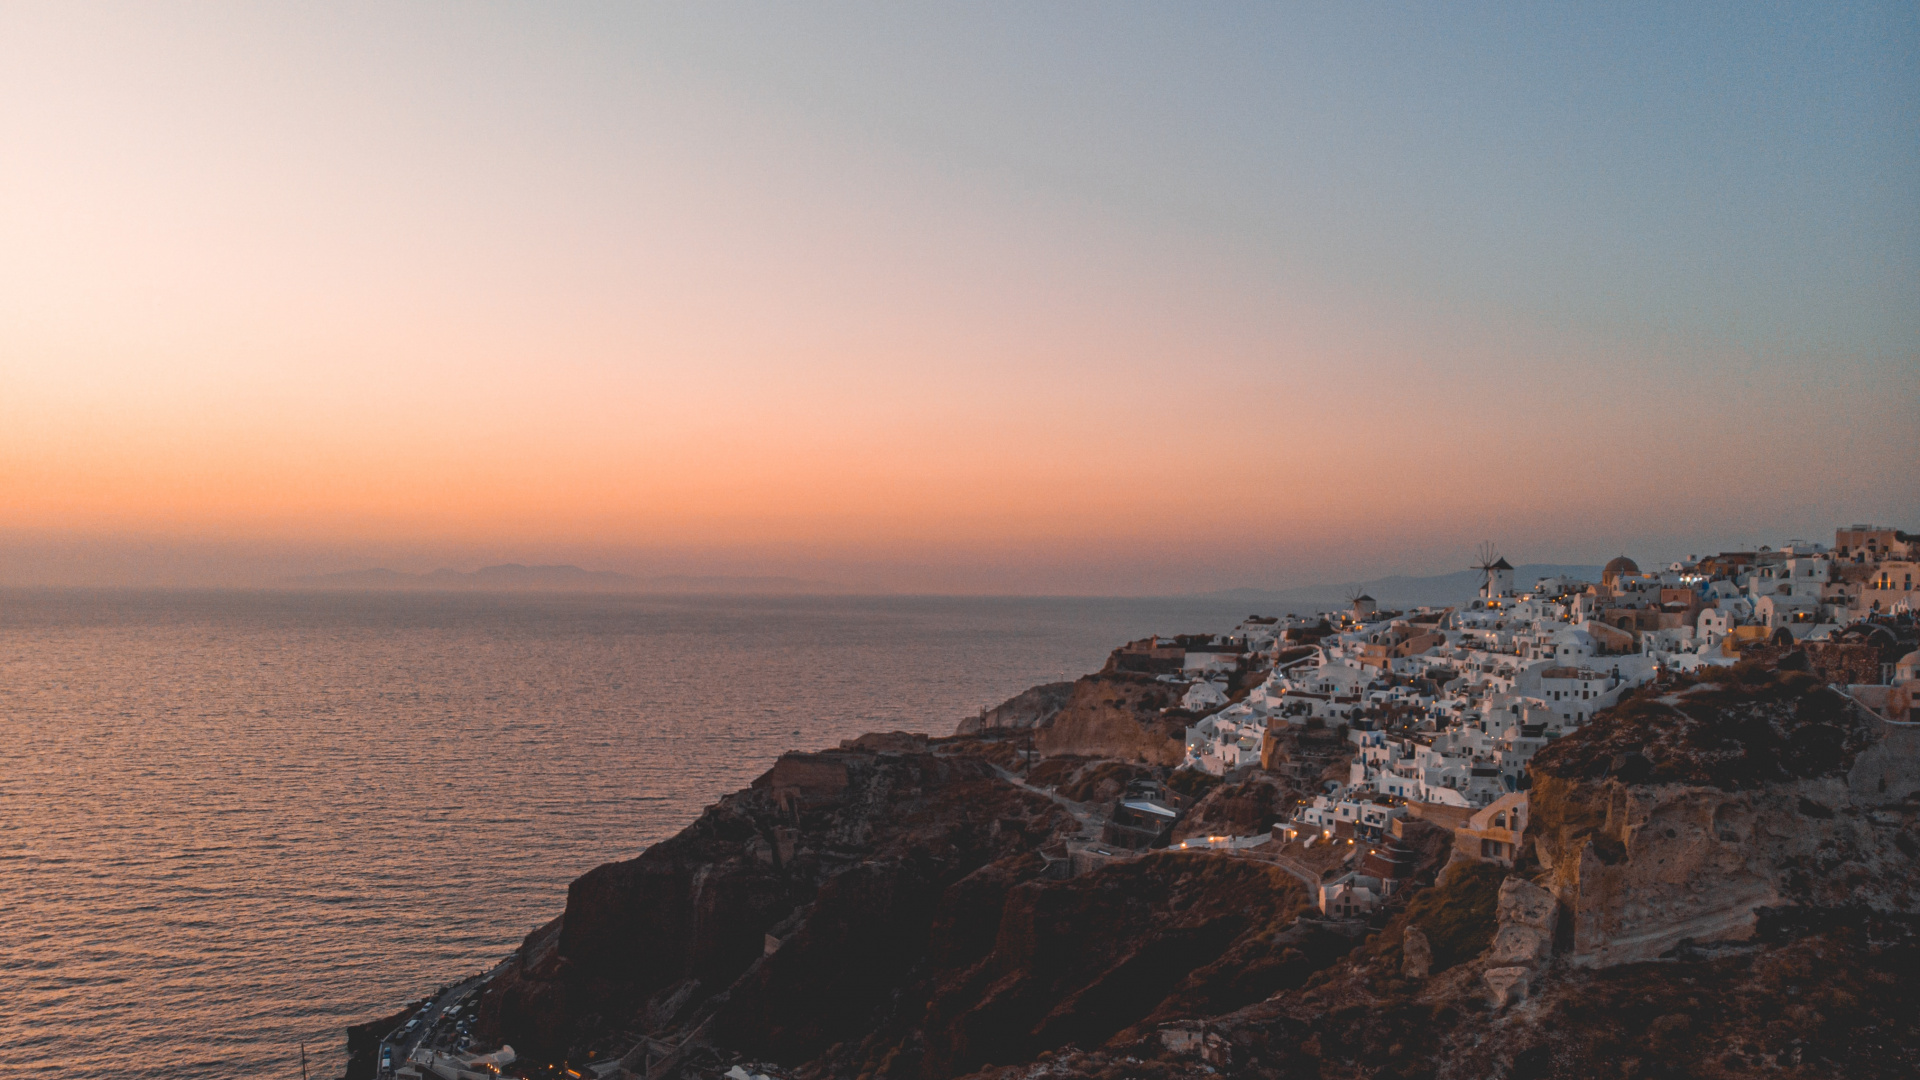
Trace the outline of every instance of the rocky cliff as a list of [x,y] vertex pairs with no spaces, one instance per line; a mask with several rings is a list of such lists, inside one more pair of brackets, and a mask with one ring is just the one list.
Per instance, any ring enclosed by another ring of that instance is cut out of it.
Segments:
[[1920,788],[1920,748],[1915,732],[1871,720],[1837,693],[1796,672],[1751,672],[1724,682],[1678,684],[1643,692],[1585,730],[1542,751],[1534,761],[1530,835],[1548,884],[1566,910],[1569,953],[1577,963],[1600,965],[1657,958],[1685,942],[1751,937],[1764,908],[1864,906],[1884,911],[1920,911],[1920,843],[1914,795]]
[[1143,1026],[1240,1007],[1305,978],[1351,942],[1288,929],[1307,898],[1299,883],[1275,866],[1251,860],[1163,852],[1059,881],[1046,872],[1065,838],[1084,829],[1058,802],[1007,779],[963,743],[932,754],[845,751],[787,755],[751,788],[717,803],[684,832],[633,860],[600,867],[572,884],[564,916],[528,937],[511,967],[487,989],[480,1008],[482,1034],[551,1061],[618,1052],[642,1037],[712,1055],[741,1054],[819,1075],[945,1076],[1059,1047],[1137,1038]]
[[[981,1070],[977,1080],[1012,1080],[1039,1076],[1156,1079],[1225,1075],[1280,1080],[1636,1080],[1640,1078],[1723,1080],[1738,1078],[1892,1080],[1920,1075],[1920,1037],[1912,1017],[1920,1006],[1920,938],[1910,922],[1863,915],[1810,926],[1765,921],[1751,946],[1723,952],[1690,952],[1666,961],[1584,969],[1555,964],[1524,993],[1501,1003],[1485,986],[1485,958],[1409,978],[1398,957],[1363,948],[1311,978],[1307,987],[1210,1019],[1191,1032],[1164,1031],[1131,1047],[1077,1049],[1043,1058],[1038,1066]],[[1398,918],[1378,936],[1399,939],[1405,932]]]
[[[1076,683],[1067,704],[1035,737],[1069,720],[1057,743],[1097,749],[1045,758],[1016,780],[1021,738],[1003,730],[931,742],[907,735],[860,739],[835,752],[787,755],[748,789],[718,802],[677,837],[576,880],[563,915],[531,936],[482,997],[480,1032],[548,1062],[623,1059],[631,1076],[720,1076],[738,1062],[791,1080],[1094,1077],[1432,1078],[1913,1076],[1920,1073],[1919,777],[1909,733],[1874,722],[1802,674],[1745,669],[1712,683],[1675,679],[1647,689],[1536,757],[1529,844],[1513,869],[1466,860],[1432,876],[1451,839],[1435,827],[1408,826],[1421,870],[1369,920],[1323,921],[1307,907],[1308,885],[1259,853],[1162,853],[1088,864],[1068,877],[1067,848],[1099,833],[1087,808],[1158,768],[1140,760],[1161,722],[1152,681],[1105,675]],[[1248,832],[1284,807],[1292,779],[1258,774],[1195,789],[1194,826]],[[1298,738],[1281,765],[1318,763]]]
[[1064,706],[1052,718],[1035,729],[1034,746],[1044,757],[1069,756],[1107,758],[1158,765],[1178,765],[1183,758],[1185,726],[1190,717],[1168,717],[1164,712],[1179,702],[1179,692],[1173,684],[1159,682],[1147,675],[1128,672],[1104,672],[1077,680]]
[[[863,1032],[868,1012],[890,992],[899,967],[923,953],[934,920],[965,921],[952,910],[986,882],[1016,882],[1040,873],[1039,847],[1076,826],[1059,806],[1000,778],[982,758],[850,751],[786,755],[751,787],[714,805],[684,831],[632,860],[603,866],[573,882],[563,916],[528,937],[510,970],[487,990],[479,1012],[484,1031],[538,1056],[564,1057],[623,1027],[668,1033],[690,1017],[711,1020],[729,989],[753,968],[761,985],[825,943],[846,953],[821,982],[836,992],[814,996],[815,1010],[768,1028],[767,1036],[793,1048],[843,1040]],[[743,994],[734,1017],[772,991]],[[796,953],[769,963],[790,938]]]
[[[882,1017],[861,1043],[805,1061],[813,1047],[785,1047],[752,1038],[737,1043],[745,1052],[797,1065],[813,1076],[947,1077],[993,1062],[1022,1061],[1066,1045],[1130,1044],[1163,1022],[1212,1014],[1258,1001],[1286,985],[1299,985],[1313,969],[1313,939],[1283,935],[1304,900],[1304,890],[1277,868],[1254,861],[1159,852],[1060,882],[1030,879],[977,902],[999,900],[994,934],[943,935],[935,956],[900,990],[901,1007]],[[813,973],[797,971],[791,991],[812,993]]]
[[955,731],[960,735],[973,735],[996,730],[1026,730],[1046,724],[1065,706],[1074,687],[1074,682],[1063,681],[1037,685],[1022,692],[993,708],[962,720]]

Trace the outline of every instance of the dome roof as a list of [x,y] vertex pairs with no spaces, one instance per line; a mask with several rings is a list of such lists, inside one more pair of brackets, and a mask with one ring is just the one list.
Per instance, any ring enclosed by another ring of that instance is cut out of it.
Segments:
[[1905,667],[1920,672],[1920,649],[1907,654],[1896,662],[1895,668]]
[[1631,559],[1623,555],[1608,562],[1603,569],[1604,574],[1618,574],[1622,573],[1635,574],[1639,573],[1639,566]]

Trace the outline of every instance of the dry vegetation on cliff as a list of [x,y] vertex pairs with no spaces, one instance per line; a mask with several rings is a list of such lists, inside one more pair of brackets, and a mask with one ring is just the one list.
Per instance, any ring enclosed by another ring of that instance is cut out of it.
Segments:
[[1587,728],[1542,750],[1530,765],[1534,774],[1590,780],[1613,776],[1626,783],[1668,783],[1709,785],[1728,790],[1751,789],[1770,783],[1839,775],[1875,735],[1844,698],[1809,674],[1748,664],[1713,674],[1713,682],[1678,677],[1640,689]]

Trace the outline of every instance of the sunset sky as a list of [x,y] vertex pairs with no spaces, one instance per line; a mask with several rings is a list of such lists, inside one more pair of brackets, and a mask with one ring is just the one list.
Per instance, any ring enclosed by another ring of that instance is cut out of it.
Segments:
[[781,574],[902,591],[1160,593],[1459,570],[1482,538],[1524,562],[1592,562],[1824,536],[1850,520],[1920,528],[1920,6],[1876,5],[988,5],[8,4],[0,7],[0,583],[259,584],[324,571],[558,561],[643,574]]

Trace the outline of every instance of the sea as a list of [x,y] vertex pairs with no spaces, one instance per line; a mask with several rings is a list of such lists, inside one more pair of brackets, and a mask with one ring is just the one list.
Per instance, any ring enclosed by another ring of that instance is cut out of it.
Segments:
[[598,864],[632,858],[765,770],[782,751],[823,748],[876,729],[950,734],[959,720],[1035,684],[1095,671],[1116,644],[1151,633],[1224,631],[1246,615],[1242,600],[776,597],[336,592],[0,590],[0,1075],[187,1078],[300,1077],[338,1077],[344,1070],[344,1028],[489,967],[563,909],[568,882]]

